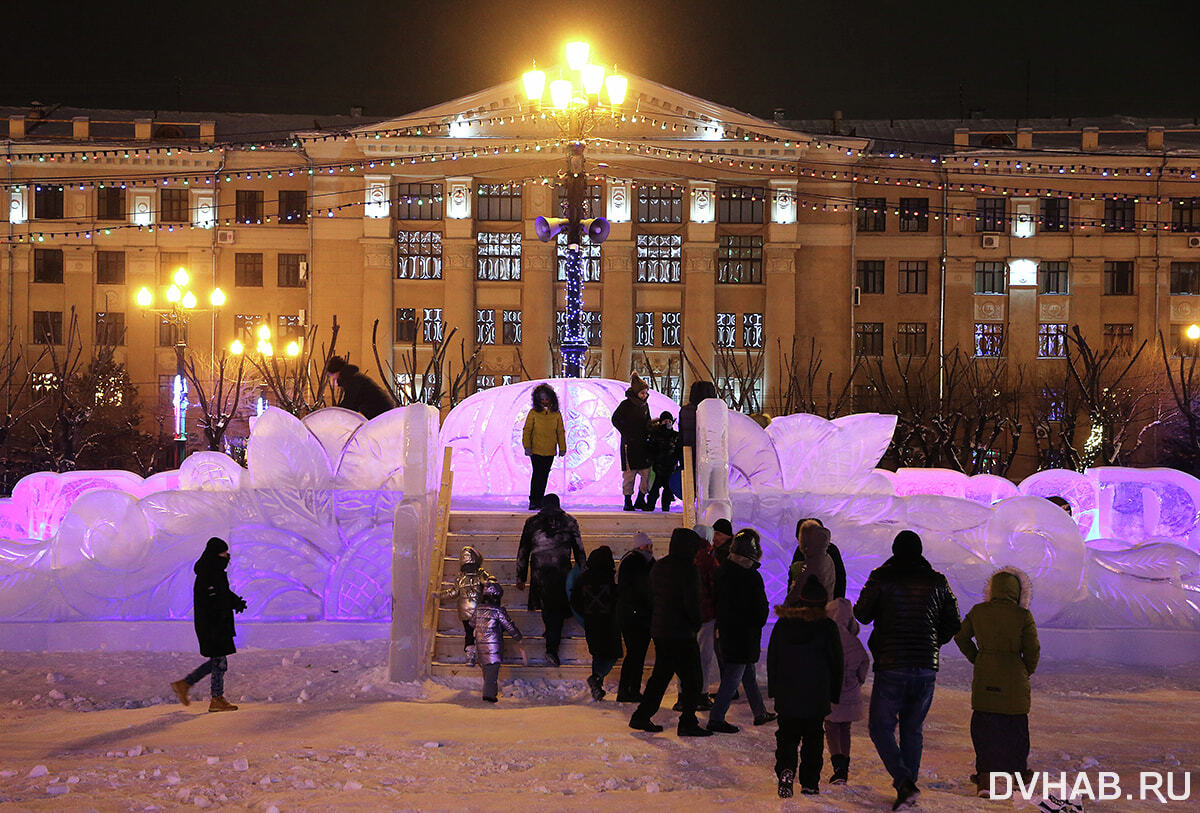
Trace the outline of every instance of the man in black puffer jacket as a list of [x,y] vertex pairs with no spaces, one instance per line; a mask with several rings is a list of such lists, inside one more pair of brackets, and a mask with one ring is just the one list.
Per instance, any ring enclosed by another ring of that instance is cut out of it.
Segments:
[[677,732],[678,736],[709,736],[713,733],[700,726],[696,714],[701,692],[701,673],[700,652],[696,636],[701,624],[700,583],[694,559],[702,540],[694,530],[677,527],[672,533],[668,555],[655,563],[650,573],[653,607],[651,618],[651,634],[656,650],[654,667],[646,685],[642,700],[629,721],[630,728],[654,733],[664,730],[650,719],[658,711],[664,694],[673,676],[679,675],[681,712]]
[[332,356],[327,363],[326,372],[342,391],[342,395],[336,406],[358,412],[369,420],[395,407],[391,398],[379,385],[362,373],[356,365],[348,363],[341,356]]
[[[899,532],[893,543],[893,556],[871,573],[853,609],[859,622],[875,624],[868,642],[874,661],[874,680],[869,713],[869,733],[898,793],[893,810],[908,807],[920,792],[916,785],[922,751],[922,726],[933,697],[940,647],[950,641],[961,626],[956,600],[945,577],[934,569],[922,555],[921,538],[910,529]],[[895,730],[899,723],[899,746]]]

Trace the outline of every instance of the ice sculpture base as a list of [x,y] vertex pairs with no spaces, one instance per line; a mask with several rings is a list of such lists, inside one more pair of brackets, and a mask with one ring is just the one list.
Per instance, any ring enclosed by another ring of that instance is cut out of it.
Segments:
[[[0,651],[135,651],[198,652],[194,625],[190,619],[163,621],[124,621],[0,622]],[[241,649],[268,649],[322,645],[347,641],[388,640],[390,622],[350,621],[238,621],[235,643]]]

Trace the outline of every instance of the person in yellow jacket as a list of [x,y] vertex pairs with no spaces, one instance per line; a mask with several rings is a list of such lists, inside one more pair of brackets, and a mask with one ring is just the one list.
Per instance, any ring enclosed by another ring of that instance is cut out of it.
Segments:
[[528,506],[530,510],[540,510],[551,466],[556,453],[561,457],[566,455],[565,429],[556,393],[547,383],[541,383],[534,389],[532,397],[532,407],[525,420],[522,440],[525,454],[531,458],[532,466]]

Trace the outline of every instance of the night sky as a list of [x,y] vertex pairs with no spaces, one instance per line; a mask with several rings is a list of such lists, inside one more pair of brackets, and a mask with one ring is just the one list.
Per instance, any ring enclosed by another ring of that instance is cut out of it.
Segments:
[[368,116],[399,115],[517,77],[536,57],[542,64],[556,62],[567,37],[588,38],[604,62],[702,97],[766,117],[781,107],[789,118],[826,118],[837,108],[848,118],[960,118],[971,113],[1007,118],[1118,114],[1191,117],[1200,112],[1200,86],[1195,68],[1200,13],[1193,2],[971,2],[804,2],[616,0],[605,2],[460,2],[456,0],[369,2],[79,3],[19,1],[7,7],[2,25],[0,103],[21,105],[35,100],[84,107],[148,108],[161,110],[344,113],[360,105]]

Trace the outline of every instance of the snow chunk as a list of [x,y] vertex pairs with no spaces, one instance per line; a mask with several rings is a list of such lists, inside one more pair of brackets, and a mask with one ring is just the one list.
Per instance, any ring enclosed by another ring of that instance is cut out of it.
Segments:
[[646,792],[651,793],[659,793],[661,789],[660,785],[656,782],[649,782],[645,787]]
[[1091,756],[1084,756],[1080,765],[1080,770],[1085,771],[1091,768],[1098,767],[1100,764],[1098,760]]
[[181,780],[180,776],[176,772],[172,772],[166,775],[165,781],[168,786],[172,786],[180,784]]
[[47,696],[52,699],[57,700],[61,700],[65,699],[65,694],[57,689],[53,689],[48,692]]
[[33,767],[28,774],[28,778],[35,778],[45,776],[48,774],[48,768],[44,765],[40,764]]
[[211,801],[205,797],[198,794],[193,800],[193,804],[198,807],[202,808],[206,808],[211,806]]
[[442,747],[440,742],[434,741],[428,741],[423,743],[423,747],[429,749],[434,749]]
[[232,765],[234,771],[243,772],[248,770],[248,760],[244,758],[237,758]]
[[48,794],[55,796],[69,793],[71,789],[68,785],[62,784],[57,785],[52,785],[47,788]]
[[214,756],[205,757],[208,765],[217,765],[220,761],[220,757]]
[[356,781],[350,780],[352,781],[347,781],[343,787],[343,791],[356,791],[362,789],[362,784]]
[[141,756],[144,752],[144,746],[138,745],[128,749],[127,754],[130,757],[134,757]]

